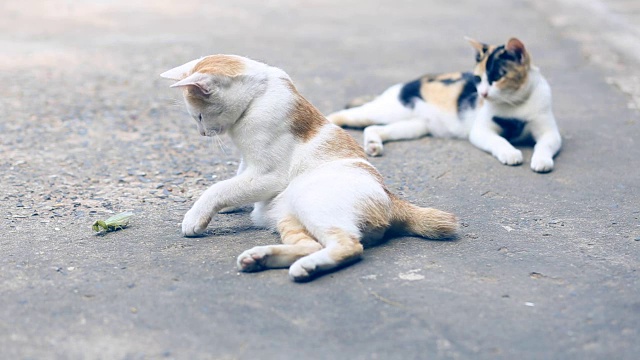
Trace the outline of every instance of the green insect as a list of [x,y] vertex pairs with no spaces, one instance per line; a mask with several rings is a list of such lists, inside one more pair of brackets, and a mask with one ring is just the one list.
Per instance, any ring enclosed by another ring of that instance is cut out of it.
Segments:
[[100,227],[106,232],[119,230],[124,228],[128,225],[130,217],[134,214],[131,212],[123,212],[112,216],[105,220],[98,220],[92,225],[92,229],[97,232],[101,232]]

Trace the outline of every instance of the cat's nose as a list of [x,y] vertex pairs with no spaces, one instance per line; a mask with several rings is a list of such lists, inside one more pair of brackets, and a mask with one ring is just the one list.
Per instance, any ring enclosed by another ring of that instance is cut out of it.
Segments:
[[480,93],[480,94],[483,98],[487,98],[488,94],[488,91],[483,91],[481,92]]

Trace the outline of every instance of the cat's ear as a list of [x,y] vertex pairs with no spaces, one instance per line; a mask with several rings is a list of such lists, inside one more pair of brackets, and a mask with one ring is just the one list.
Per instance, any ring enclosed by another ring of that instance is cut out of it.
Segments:
[[505,46],[505,49],[510,52],[514,54],[518,60],[518,62],[522,63],[527,53],[526,52],[524,45],[519,39],[515,38],[510,38]]
[[192,61],[191,61],[184,64],[164,72],[164,73],[160,74],[161,77],[177,81],[184,79],[190,73],[197,63],[203,59],[197,59]]
[[187,87],[188,90],[196,95],[199,95],[203,97],[207,97],[214,92],[213,91],[214,86],[209,75],[196,72],[170,86],[171,87]]
[[464,37],[476,51],[477,52],[476,57],[476,61],[479,62],[483,57],[486,51],[488,51],[488,45],[480,42],[476,40],[466,36]]

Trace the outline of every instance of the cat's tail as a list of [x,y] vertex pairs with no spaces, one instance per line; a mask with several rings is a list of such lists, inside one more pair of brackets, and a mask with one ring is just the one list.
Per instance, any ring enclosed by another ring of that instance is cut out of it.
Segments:
[[345,105],[345,109],[348,109],[361,106],[372,101],[376,99],[378,97],[375,95],[364,95],[366,96],[361,96],[354,99],[350,101]]
[[408,235],[415,235],[427,238],[436,239],[441,239],[452,238],[458,229],[458,222],[455,215],[439,210],[431,208],[422,208],[396,197],[392,194],[392,209],[391,230],[398,233]]

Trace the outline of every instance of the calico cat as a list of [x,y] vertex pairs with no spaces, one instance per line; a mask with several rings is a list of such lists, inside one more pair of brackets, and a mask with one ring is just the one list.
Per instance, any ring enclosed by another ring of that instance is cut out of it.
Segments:
[[467,38],[476,51],[476,65],[474,71],[424,76],[414,81],[392,86],[372,101],[330,114],[327,118],[335,125],[364,128],[364,149],[369,156],[380,156],[383,151],[383,142],[417,138],[428,135],[447,138],[468,138],[473,145],[491,154],[504,164],[517,166],[523,162],[522,152],[511,145],[532,137],[536,143],[531,161],[531,169],[537,172],[550,172],[554,165],[553,158],[561,148],[561,139],[551,107],[551,90],[538,68],[531,64],[531,57],[520,40],[511,37],[505,45],[492,46]]
[[197,123],[200,134],[204,136],[227,133],[243,155],[236,177],[215,184],[205,191],[186,214],[182,223],[183,236],[194,236],[202,233],[219,210],[255,202],[251,217],[256,225],[278,230],[283,244],[255,247],[244,252],[237,259],[238,268],[245,272],[274,268],[288,268],[291,279],[304,282],[319,273],[345,265],[360,258],[363,252],[362,242],[380,239],[389,230],[405,234],[438,239],[452,237],[458,228],[455,215],[434,209],[417,207],[390,193],[377,170],[367,160],[365,154],[355,140],[342,129],[328,122],[318,110],[299,94],[288,75],[280,69],[242,57],[230,55],[214,55],[192,61],[165,72],[160,76],[177,81],[172,87],[182,88],[188,111]]

